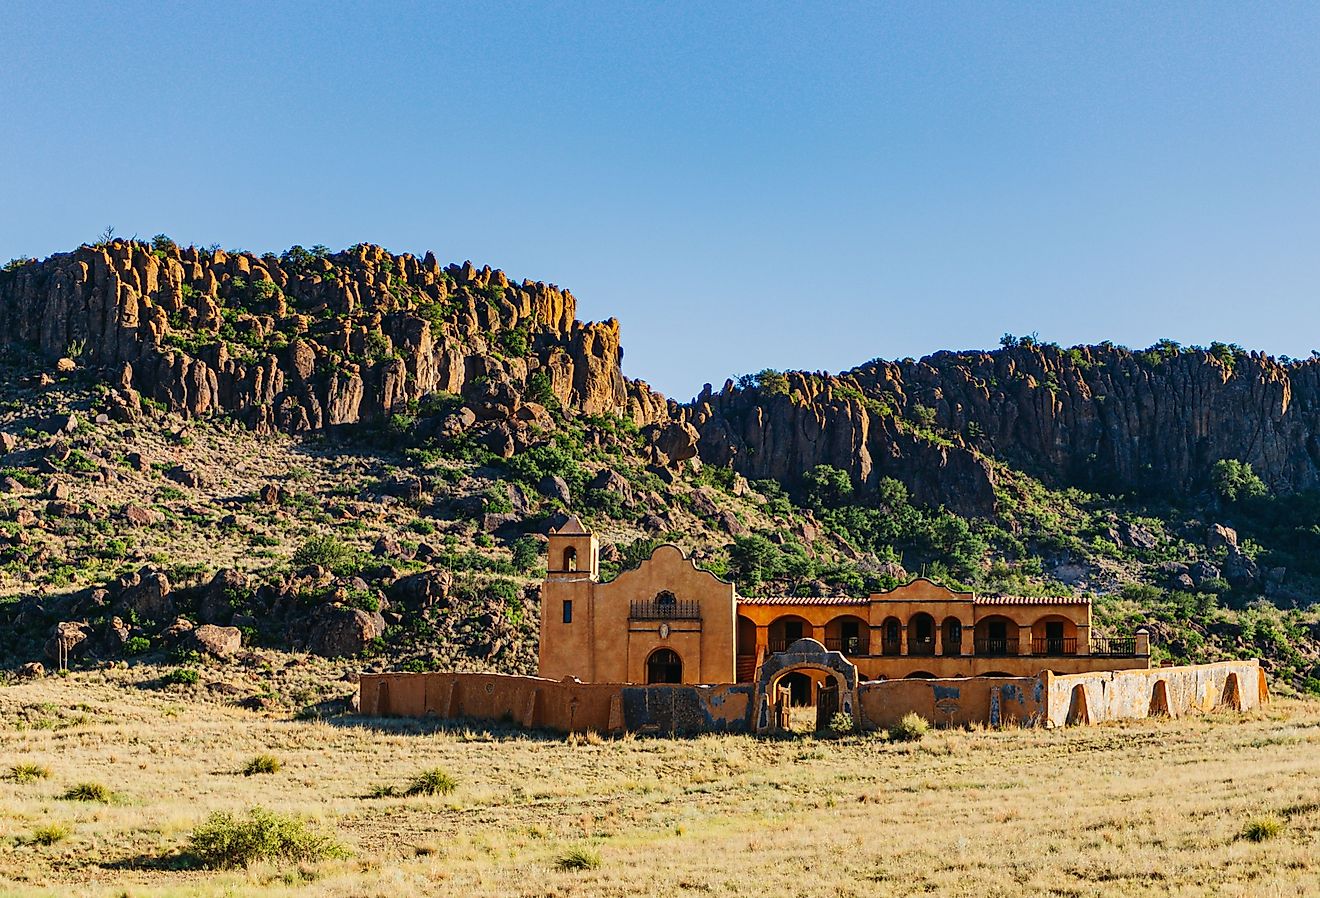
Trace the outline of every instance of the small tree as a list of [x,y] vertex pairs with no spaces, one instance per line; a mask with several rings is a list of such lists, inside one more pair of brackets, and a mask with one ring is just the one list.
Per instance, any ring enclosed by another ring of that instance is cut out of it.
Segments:
[[1211,478],[1214,491],[1222,500],[1233,503],[1247,499],[1261,497],[1269,494],[1265,484],[1252,468],[1251,464],[1234,459],[1221,459],[1212,467]]

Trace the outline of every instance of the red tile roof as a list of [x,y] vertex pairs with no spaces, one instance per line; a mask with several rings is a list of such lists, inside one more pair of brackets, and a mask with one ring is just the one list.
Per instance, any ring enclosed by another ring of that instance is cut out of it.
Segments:
[[1031,597],[1000,595],[978,595],[972,600],[975,605],[1088,605],[1092,603],[1089,597],[1077,597],[1073,596],[1057,597]]
[[753,605],[790,606],[829,606],[834,605],[863,606],[869,604],[869,599],[844,596],[760,596],[756,597],[738,596],[739,604]]

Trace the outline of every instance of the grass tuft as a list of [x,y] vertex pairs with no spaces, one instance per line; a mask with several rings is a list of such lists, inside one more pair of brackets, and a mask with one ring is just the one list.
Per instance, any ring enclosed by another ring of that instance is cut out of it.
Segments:
[[193,831],[188,848],[204,867],[216,869],[230,869],[248,866],[257,862],[286,863],[313,863],[332,858],[347,857],[347,851],[332,836],[318,832],[299,818],[274,813],[259,807],[252,809],[245,820],[225,812],[215,812]]
[[556,868],[562,871],[570,871],[593,870],[598,869],[601,865],[601,859],[598,852],[586,846],[576,846],[567,850],[556,859]]
[[448,795],[456,789],[457,783],[452,776],[441,768],[435,768],[418,773],[410,783],[404,795]]
[[919,741],[929,732],[929,723],[922,717],[914,712],[909,712],[896,724],[889,728],[888,734],[891,741],[900,742]]
[[50,768],[44,765],[29,762],[13,765],[9,771],[8,778],[18,783],[23,784],[34,782],[39,779],[48,779],[51,775]]
[[1285,827],[1284,821],[1272,815],[1253,818],[1246,823],[1241,832],[1241,838],[1254,842],[1262,842],[1280,835]]
[[273,755],[267,754],[261,754],[251,759],[244,767],[241,772],[246,776],[275,773],[282,769],[282,761]]
[[71,833],[71,829],[68,825],[60,823],[52,823],[36,827],[26,841],[30,844],[46,846],[53,845],[66,839]]
[[105,785],[92,782],[84,782],[70,788],[60,796],[66,800],[73,800],[91,802],[109,803],[114,795]]

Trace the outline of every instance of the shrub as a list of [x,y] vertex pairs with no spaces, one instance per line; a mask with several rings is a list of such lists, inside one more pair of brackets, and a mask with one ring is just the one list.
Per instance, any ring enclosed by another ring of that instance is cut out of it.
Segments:
[[456,788],[457,784],[450,774],[440,768],[435,768],[418,773],[410,783],[405,793],[407,795],[434,795],[438,794],[447,795],[453,792]]
[[148,638],[141,636],[134,636],[127,640],[124,646],[124,653],[127,655],[140,655],[150,650],[151,644]]
[[1221,459],[1214,464],[1211,474],[1212,485],[1216,493],[1225,501],[1233,503],[1243,499],[1258,498],[1269,494],[1266,485],[1254,471],[1250,463],[1232,459]]
[[251,759],[242,770],[243,775],[248,776],[260,774],[268,774],[278,772],[282,767],[282,762],[277,758],[269,754],[261,754]]
[[182,667],[171,671],[163,677],[163,681],[167,684],[172,685],[194,685],[198,683],[200,678],[199,672],[193,668]]
[[294,553],[292,559],[295,564],[302,566],[317,565],[332,569],[349,555],[349,549],[336,537],[331,535],[309,537]]
[[897,742],[918,741],[926,735],[929,730],[929,723],[922,717],[914,712],[909,712],[896,724],[889,729],[888,733],[891,740]]
[[40,779],[50,778],[51,772],[47,766],[29,762],[13,765],[10,769],[8,778],[18,783],[30,783]]
[[541,557],[541,548],[539,543],[531,537],[523,536],[516,540],[511,546],[512,558],[512,564],[515,570],[520,573],[530,572],[539,562]]
[[49,846],[64,840],[70,835],[71,829],[68,825],[60,823],[51,823],[35,828],[27,841],[30,844]]
[[853,732],[855,728],[855,722],[852,715],[842,711],[838,711],[832,716],[829,723],[829,730],[836,735],[845,735]]
[[1254,842],[1261,842],[1275,837],[1281,834],[1285,826],[1284,822],[1275,816],[1270,815],[1254,818],[1248,821],[1241,832],[1241,838]]
[[593,849],[583,846],[577,846],[567,850],[556,859],[556,867],[563,871],[592,870],[599,868],[601,864],[601,859],[599,853]]
[[61,797],[66,800],[73,800],[91,802],[109,803],[113,797],[111,791],[100,783],[84,782],[76,785],[67,790]]
[[245,820],[226,812],[215,812],[194,830],[190,838],[189,849],[204,866],[211,868],[232,868],[243,867],[259,861],[299,863],[312,863],[327,859],[346,856],[347,852],[333,837],[315,831],[298,818],[273,813],[258,807],[252,809]]

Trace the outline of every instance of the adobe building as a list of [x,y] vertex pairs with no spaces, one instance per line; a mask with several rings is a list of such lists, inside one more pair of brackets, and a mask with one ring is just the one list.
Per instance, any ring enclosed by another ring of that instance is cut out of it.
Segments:
[[[555,681],[573,677],[584,683],[667,684],[732,684],[753,682],[769,657],[783,655],[799,640],[811,640],[847,660],[860,681],[981,677],[1033,677],[1047,670],[1060,675],[1150,667],[1149,637],[1143,629],[1120,639],[1092,636],[1090,599],[1071,597],[1015,597],[956,592],[925,579],[866,597],[741,597],[732,584],[699,567],[674,545],[659,546],[648,560],[607,582],[600,582],[597,540],[575,516],[549,536],[547,573],[543,590],[539,676]],[[813,704],[830,681],[827,671],[800,669],[782,677],[794,704]]]

